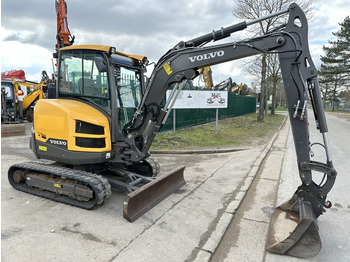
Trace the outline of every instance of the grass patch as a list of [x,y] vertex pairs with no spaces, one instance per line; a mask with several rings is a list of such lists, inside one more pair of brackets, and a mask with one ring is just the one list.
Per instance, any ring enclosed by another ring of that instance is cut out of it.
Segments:
[[276,110],[274,111],[288,111],[288,108],[286,107],[279,107],[274,109]]
[[157,135],[152,145],[151,150],[185,150],[208,149],[228,148],[237,147],[246,147],[265,144],[279,128],[285,116],[276,114],[278,115],[265,114],[264,122],[260,123],[256,121],[257,117],[257,113],[244,116],[220,120],[218,126],[218,134],[215,134],[215,122],[209,124],[177,130],[175,134],[171,133],[162,133]]

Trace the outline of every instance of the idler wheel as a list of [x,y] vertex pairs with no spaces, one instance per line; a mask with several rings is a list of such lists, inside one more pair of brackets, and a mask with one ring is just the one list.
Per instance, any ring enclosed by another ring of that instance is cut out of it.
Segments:
[[15,170],[17,171],[14,171],[13,175],[13,179],[15,183],[19,184],[20,183],[24,183],[25,181],[25,179],[24,172],[20,170]]

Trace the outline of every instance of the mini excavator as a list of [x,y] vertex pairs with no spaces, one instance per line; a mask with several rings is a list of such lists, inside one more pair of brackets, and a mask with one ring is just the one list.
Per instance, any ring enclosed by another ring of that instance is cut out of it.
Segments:
[[[34,127],[31,134],[30,147],[38,159],[47,159],[56,161],[52,164],[37,162],[14,164],[9,168],[8,177],[10,184],[16,189],[29,193],[87,209],[92,209],[102,205],[109,198],[112,186],[129,192],[124,202],[124,217],[130,221],[134,221],[153,206],[185,184],[183,175],[184,167],[180,167],[164,176],[156,177],[160,168],[150,156],[150,148],[171,109],[171,97],[175,97],[188,80],[192,80],[199,75],[198,69],[259,54],[278,54],[288,105],[289,115],[297,157],[299,175],[301,182],[291,199],[277,208],[278,216],[283,215],[285,220],[292,219],[298,221],[297,225],[285,239],[278,240],[267,249],[271,252],[305,258],[316,255],[322,246],[318,232],[317,219],[331,204],[326,198],[333,185],[337,174],[333,166],[327,134],[327,125],[320,92],[316,70],[309,51],[308,42],[308,28],[306,16],[297,4],[291,4],[289,8],[252,21],[244,22],[220,29],[194,39],[180,42],[162,56],[156,64],[149,81],[145,80],[144,73],[149,60],[143,56],[124,54],[109,46],[91,45],[73,45],[58,49],[58,64],[57,99],[39,100],[34,111]],[[289,13],[288,20],[286,24],[266,34],[242,41],[204,46],[209,42],[227,38],[233,33],[244,29],[253,24],[282,15]],[[307,108],[310,100],[313,108],[317,128],[322,135],[326,158],[325,163],[311,161]],[[166,103],[162,103],[167,90],[172,87],[170,98]],[[313,179],[316,174],[323,176],[322,184],[315,183]]]
[[20,111],[21,111],[20,115],[21,117],[25,116],[25,118],[28,122],[32,122],[33,120],[33,109],[35,105],[36,102],[40,99],[44,99],[45,97],[45,93],[47,90],[47,85],[49,82],[49,78],[46,72],[47,71],[42,71],[42,78],[40,82],[41,83],[29,82],[31,81],[22,82],[18,81],[14,78],[12,76],[12,81],[16,91],[21,89],[25,87],[31,91],[23,98],[23,100]]

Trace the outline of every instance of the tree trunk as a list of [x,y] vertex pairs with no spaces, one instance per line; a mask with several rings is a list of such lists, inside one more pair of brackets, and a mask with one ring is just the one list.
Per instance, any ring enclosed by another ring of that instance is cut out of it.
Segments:
[[277,80],[275,79],[273,79],[272,97],[271,113],[271,114],[275,114],[275,110],[276,98]]
[[267,66],[266,61],[266,54],[263,54],[262,57],[262,63],[261,82],[261,87],[260,100],[260,104],[258,116],[257,121],[259,122],[263,122],[264,120],[265,99],[266,85],[266,70]]
[[335,111],[335,107],[336,97],[336,92],[335,88],[333,92],[332,103],[332,111]]

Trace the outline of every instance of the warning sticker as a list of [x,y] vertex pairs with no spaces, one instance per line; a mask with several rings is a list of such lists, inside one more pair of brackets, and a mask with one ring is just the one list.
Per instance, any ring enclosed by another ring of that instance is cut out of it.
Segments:
[[62,188],[61,184],[55,183],[54,182],[54,187],[61,188]]
[[169,64],[167,63],[163,65],[164,68],[167,74],[169,75],[173,72]]
[[47,151],[47,147],[43,146],[39,146],[39,150],[42,151]]

